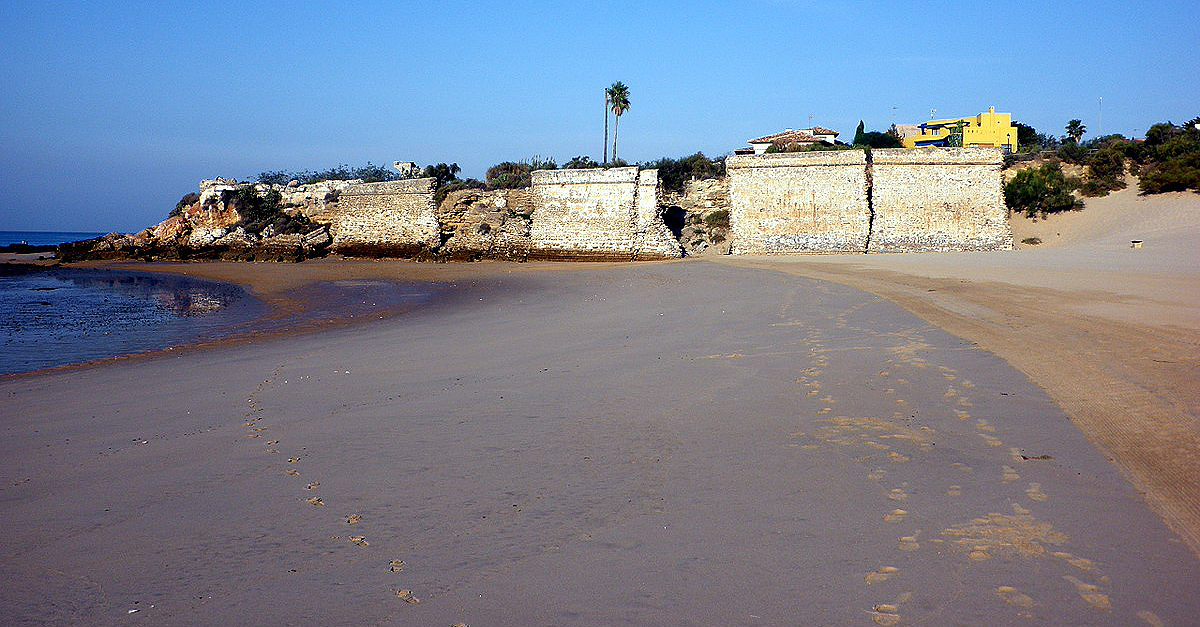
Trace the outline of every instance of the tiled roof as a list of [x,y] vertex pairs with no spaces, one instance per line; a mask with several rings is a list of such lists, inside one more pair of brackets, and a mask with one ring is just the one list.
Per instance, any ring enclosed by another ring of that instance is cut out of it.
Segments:
[[821,141],[814,136],[806,132],[798,130],[788,130],[757,138],[748,140],[749,144],[774,143],[812,142]]
[[839,134],[838,132],[824,127],[817,126],[809,129],[800,129],[802,130],[806,130],[814,134],[823,134],[828,135],[830,134],[835,136]]

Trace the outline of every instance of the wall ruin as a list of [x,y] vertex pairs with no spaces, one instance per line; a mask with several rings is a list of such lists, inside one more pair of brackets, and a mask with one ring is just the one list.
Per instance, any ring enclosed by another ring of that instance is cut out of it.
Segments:
[[872,204],[874,215],[868,252],[958,251],[1005,250],[1012,248],[1012,238],[1002,187],[1002,156],[1000,148],[961,148],[876,149],[872,151]]
[[434,197],[436,179],[423,178],[352,185],[346,187],[339,193],[336,211],[329,215],[333,249],[341,254],[364,256],[417,256],[435,248],[441,243],[439,222]]
[[766,154],[758,156],[730,156],[726,162],[729,183],[732,253],[737,254],[818,252],[833,253],[866,251],[870,223],[870,210],[868,204],[867,166],[865,152],[854,150]]
[[623,261],[674,258],[682,256],[679,244],[662,221],[662,210],[658,203],[658,170],[639,171],[637,167],[607,169],[541,170],[532,173],[533,214],[530,230],[532,258]]
[[855,150],[767,154],[759,156],[732,156],[726,161],[730,183],[730,217],[734,254],[955,251],[1002,250],[1013,247],[1001,185],[1001,151],[997,148],[926,148],[922,149],[879,149],[869,152]]

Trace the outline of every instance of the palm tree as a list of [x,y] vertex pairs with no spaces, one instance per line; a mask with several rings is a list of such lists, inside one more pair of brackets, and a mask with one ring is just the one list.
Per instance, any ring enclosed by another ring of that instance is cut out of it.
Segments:
[[1065,128],[1067,135],[1071,137],[1077,144],[1086,131],[1086,128],[1079,119],[1071,119]]
[[616,117],[614,125],[613,140],[613,161],[617,161],[617,138],[619,126],[619,120],[622,114],[630,108],[629,93],[629,88],[620,81],[616,81],[610,86],[606,92],[608,97],[609,105]]
[[609,106],[612,94],[612,86],[604,89],[605,97],[604,113],[605,111],[604,132],[603,156],[601,164],[607,163],[608,139],[608,122]]

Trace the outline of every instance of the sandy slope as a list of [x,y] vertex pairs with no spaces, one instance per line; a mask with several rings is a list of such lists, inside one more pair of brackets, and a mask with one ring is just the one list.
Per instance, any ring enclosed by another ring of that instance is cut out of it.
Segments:
[[[1084,210],[1037,221],[1014,217],[1013,228],[1018,240],[1038,236],[1046,243],[1009,252],[957,254],[915,254],[860,256],[731,258],[727,263],[771,268],[854,285],[885,296],[938,325],[1002,356],[1049,392],[1088,437],[1110,455],[1170,525],[1200,554],[1200,273],[1200,195],[1182,193],[1140,198],[1132,189],[1089,202]],[[1141,249],[1129,248],[1133,238],[1145,241]]]

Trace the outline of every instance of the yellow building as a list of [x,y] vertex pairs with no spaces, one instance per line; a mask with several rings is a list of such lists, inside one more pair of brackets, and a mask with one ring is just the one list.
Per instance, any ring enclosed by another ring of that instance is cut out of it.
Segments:
[[[900,131],[902,144],[908,148],[928,146],[999,146],[1010,152],[1017,148],[1017,130],[1012,121],[1010,113],[997,113],[993,105],[984,113],[969,117],[931,120],[917,125],[894,125]],[[961,143],[957,136],[961,129]]]

